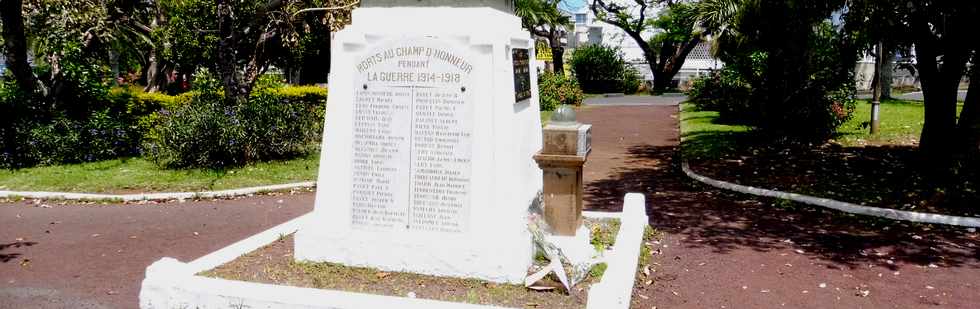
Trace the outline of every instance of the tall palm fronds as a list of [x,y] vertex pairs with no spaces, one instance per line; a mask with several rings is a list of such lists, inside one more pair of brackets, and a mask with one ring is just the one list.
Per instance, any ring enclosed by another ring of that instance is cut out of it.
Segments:
[[515,0],[515,14],[522,19],[523,26],[532,32],[543,26],[548,26],[563,27],[570,24],[570,20],[569,16],[563,14],[558,10],[557,5],[559,1],[551,0]]
[[547,39],[552,51],[552,64],[554,68],[554,72],[559,75],[563,75],[564,59],[563,61],[564,49],[561,42],[561,38],[564,34],[566,28],[572,24],[569,16],[562,13],[558,8],[559,0],[515,0],[515,14],[522,19],[522,26],[535,36]]
[[711,52],[713,56],[717,57],[721,51],[721,45],[737,45],[739,40],[740,35],[735,27],[738,22],[740,10],[743,0],[700,0],[695,5],[698,31],[704,35],[711,37]]

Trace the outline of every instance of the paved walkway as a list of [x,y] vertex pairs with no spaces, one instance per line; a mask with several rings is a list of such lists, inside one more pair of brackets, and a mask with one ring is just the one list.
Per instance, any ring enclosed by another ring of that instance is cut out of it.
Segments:
[[585,105],[594,106],[647,106],[651,105],[664,106],[668,106],[675,105],[687,99],[686,96],[678,94],[676,95],[655,96],[645,95],[606,96],[600,95],[588,98],[584,102]]
[[677,106],[592,107],[579,112],[580,120],[593,124],[593,154],[585,168],[587,207],[594,210],[619,210],[625,192],[645,192],[652,225],[666,236],[655,245],[650,285],[641,284],[634,292],[634,308],[915,308],[929,307],[964,308],[975,307],[980,301],[980,234],[925,226],[912,226],[875,220],[861,220],[827,211],[802,207],[791,209],[780,207],[777,201],[727,193],[694,183],[681,174],[675,157],[678,140]]
[[[872,225],[878,221],[860,221],[823,211],[789,210],[772,206],[773,201],[729,194],[697,185],[680,174],[674,156],[678,143],[677,106],[649,104],[641,106],[596,106],[579,112],[580,120],[594,124],[593,152],[585,171],[588,207],[595,210],[618,210],[625,192],[645,192],[653,226],[666,234],[664,240],[657,245],[650,285],[641,284],[634,292],[634,308],[769,308],[783,306],[793,308],[909,308],[941,306],[952,308],[975,307],[980,301],[980,245],[977,234],[895,225]],[[141,205],[34,205],[24,202],[0,205],[0,308],[134,308],[145,267],[165,255],[188,261],[312,210],[313,194],[305,194],[251,197],[233,200]]]
[[187,262],[312,210],[313,194],[305,193],[299,195],[263,196],[231,200],[135,205],[57,205],[52,203],[36,205],[26,203],[0,204],[0,308],[138,308],[137,297],[146,266],[166,255]]

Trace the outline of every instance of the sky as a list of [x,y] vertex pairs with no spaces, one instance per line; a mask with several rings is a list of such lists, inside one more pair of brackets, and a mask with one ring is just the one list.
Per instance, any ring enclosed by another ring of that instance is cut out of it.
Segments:
[[558,7],[570,12],[574,12],[579,10],[587,5],[587,0],[562,0]]

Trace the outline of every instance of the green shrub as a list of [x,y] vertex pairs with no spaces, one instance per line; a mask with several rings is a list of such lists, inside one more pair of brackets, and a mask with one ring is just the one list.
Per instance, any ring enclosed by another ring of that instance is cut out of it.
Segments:
[[88,162],[137,155],[139,142],[141,135],[133,129],[126,119],[109,110],[93,111],[86,119],[77,120],[61,115],[43,122],[24,119],[13,123],[13,138],[6,140],[20,145],[4,156],[3,168],[13,168],[68,163]]
[[218,167],[228,165],[236,165],[239,158],[233,154],[229,146],[234,146],[236,140],[227,138],[236,135],[234,131],[236,127],[232,121],[232,112],[230,108],[225,108],[220,100],[203,101],[195,100],[190,104],[182,106],[172,112],[163,110],[161,122],[148,137],[148,141],[144,148],[144,153],[152,160],[162,166],[169,167]]
[[855,107],[853,75],[853,65],[845,65],[853,62],[841,40],[846,40],[829,23],[823,22],[809,29],[812,33],[807,34],[806,53],[793,54],[794,60],[768,56],[791,47],[775,44],[751,48],[747,45],[724,58],[726,65],[722,70],[694,80],[688,94],[692,101],[699,109],[719,111],[721,121],[750,125],[773,137],[803,141],[821,141],[831,137],[837,127],[849,120]]
[[[107,87],[89,79],[79,77],[79,80],[66,82],[60,96],[46,96],[39,94],[22,94],[13,83],[0,83],[0,144],[0,168],[19,168],[41,165],[87,162],[138,155],[143,132],[137,124],[137,116],[128,112],[126,96],[111,92]],[[68,72],[66,74],[86,75],[84,73]],[[66,96],[75,96],[76,101],[69,100]]]
[[174,96],[161,93],[152,93],[144,92],[141,88],[129,86],[131,87],[117,87],[112,89],[109,93],[109,100],[115,102],[114,105],[124,107],[119,116],[126,118],[134,131],[140,135],[140,140],[159,122],[160,116],[158,112],[162,110],[173,110],[180,106],[188,103],[194,94],[190,92]]
[[[721,55],[727,69],[731,68],[750,87],[748,103],[753,113],[749,123],[768,135],[780,139],[809,142],[821,142],[831,137],[839,125],[849,119],[854,108],[854,63],[859,54],[854,48],[852,34],[835,27],[832,23],[821,18],[809,20],[796,20],[761,18],[746,18],[740,28],[751,34],[739,39],[738,48],[725,50]],[[781,2],[772,2],[777,6],[769,6],[770,9],[788,12],[805,12],[801,7]],[[746,14],[762,14],[758,7],[746,6]],[[784,33],[795,33],[791,38]]]
[[158,93],[147,93],[136,87],[108,87],[106,83],[96,78],[95,68],[72,63],[62,73],[73,79],[63,82],[62,96],[43,96],[39,94],[22,94],[10,79],[0,84],[0,168],[16,168],[44,165],[96,161],[144,154],[165,166],[185,167],[198,166],[216,167],[245,164],[254,161],[285,158],[310,152],[319,140],[327,91],[323,88],[308,86],[297,87],[283,86],[280,80],[262,77],[249,101],[239,106],[223,107],[220,82],[205,72],[195,82],[193,91],[174,96]]
[[125,105],[110,99],[108,82],[104,77],[108,68],[93,61],[90,56],[83,52],[80,45],[67,43],[59,50],[58,71],[47,61],[35,62],[34,72],[44,84],[46,93],[22,93],[9,77],[0,86],[0,168],[18,168],[44,164],[72,163],[98,160],[115,157],[132,155],[138,152],[138,143],[132,142],[139,139],[133,132],[129,118],[125,117]]
[[751,125],[758,115],[751,109],[755,108],[750,104],[750,87],[738,76],[738,72],[727,67],[721,70],[713,71],[706,75],[692,79],[691,87],[687,90],[687,95],[696,108],[703,111],[708,110],[719,112],[719,119],[725,122]]
[[624,68],[622,76],[622,92],[625,94],[633,94],[637,93],[640,89],[641,80],[640,79],[640,75],[635,68],[627,64]]
[[586,93],[609,93],[620,92],[632,94],[639,89],[639,74],[623,60],[618,48],[596,45],[589,45],[584,47],[576,49],[573,54],[570,63],[573,73],[581,85],[582,90]]
[[324,96],[318,97],[308,92],[296,92],[304,95],[290,96],[277,92],[271,92],[254,94],[247,103],[239,107],[239,117],[242,122],[242,129],[246,140],[255,144],[245,149],[244,157],[248,163],[257,160],[263,160],[287,158],[309,153],[318,149],[322,129],[325,103],[315,104],[315,102],[325,100]]
[[584,95],[578,83],[575,79],[556,74],[549,72],[544,72],[539,76],[539,80],[540,108],[543,111],[550,111],[555,109],[561,104],[565,104],[577,106],[581,104],[584,98]]
[[212,78],[205,76],[195,80],[194,91],[188,104],[178,104],[174,110],[164,109],[160,114],[159,123],[151,130],[144,147],[146,156],[161,166],[177,168],[201,167],[216,168],[245,165],[252,162],[290,158],[316,151],[322,129],[326,93],[325,89],[314,87],[282,87],[276,83],[258,83],[250,98],[241,104],[230,106],[224,103],[220,85]]

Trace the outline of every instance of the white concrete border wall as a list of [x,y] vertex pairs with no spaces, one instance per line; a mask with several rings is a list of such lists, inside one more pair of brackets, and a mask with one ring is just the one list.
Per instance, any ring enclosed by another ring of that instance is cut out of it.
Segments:
[[[323,308],[342,309],[365,308],[412,308],[439,309],[446,308],[474,309],[502,308],[491,306],[448,302],[414,298],[377,295],[256,283],[210,278],[195,275],[200,272],[212,269],[275,241],[280,237],[293,233],[310,219],[311,215],[304,215],[238,242],[188,263],[184,263],[171,258],[164,258],[148,266],[139,297],[140,308],[147,309],[194,308]],[[598,218],[618,218],[622,223],[613,248],[607,252],[606,260],[608,267],[601,281],[593,285],[589,292],[587,308],[608,309],[629,308],[643,234],[648,222],[643,195],[633,193],[626,195],[623,213],[584,212],[585,217]]]

